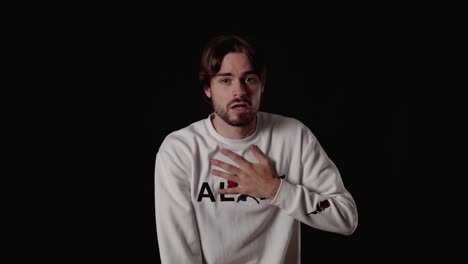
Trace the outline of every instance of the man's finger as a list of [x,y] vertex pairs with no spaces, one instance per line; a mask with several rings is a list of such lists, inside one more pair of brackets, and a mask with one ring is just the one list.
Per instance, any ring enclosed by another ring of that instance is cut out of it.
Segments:
[[221,153],[225,155],[230,158],[230,159],[234,161],[242,167],[250,165],[251,163],[246,160],[241,156],[227,149],[221,149]]
[[239,183],[239,177],[233,174],[224,172],[214,169],[212,169],[211,171],[211,175],[212,174],[219,177],[223,178],[236,183]]
[[240,168],[216,159],[212,159],[211,162],[213,164],[221,168],[222,168],[227,171],[238,175],[242,172]]
[[255,145],[251,145],[250,148],[251,151],[260,163],[267,163],[269,160],[267,156]]

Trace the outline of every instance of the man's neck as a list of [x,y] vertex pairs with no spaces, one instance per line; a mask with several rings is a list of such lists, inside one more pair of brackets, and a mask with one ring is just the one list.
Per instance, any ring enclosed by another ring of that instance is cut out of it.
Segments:
[[241,139],[246,138],[255,132],[257,123],[257,118],[255,118],[252,122],[247,125],[243,126],[233,126],[227,123],[218,116],[215,113],[213,117],[211,120],[214,127],[217,132],[222,136],[226,138],[233,139]]

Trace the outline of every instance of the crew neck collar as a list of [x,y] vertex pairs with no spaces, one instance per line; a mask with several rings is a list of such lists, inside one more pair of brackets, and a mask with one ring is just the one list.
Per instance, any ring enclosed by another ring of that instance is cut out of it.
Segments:
[[233,139],[227,138],[218,133],[215,129],[213,125],[212,118],[214,117],[214,113],[211,113],[205,121],[205,122],[210,134],[216,139],[221,142],[231,146],[251,144],[254,140],[256,138],[257,134],[260,129],[262,120],[260,119],[261,115],[257,111],[256,118],[256,126],[255,130],[252,134],[245,138],[239,139]]

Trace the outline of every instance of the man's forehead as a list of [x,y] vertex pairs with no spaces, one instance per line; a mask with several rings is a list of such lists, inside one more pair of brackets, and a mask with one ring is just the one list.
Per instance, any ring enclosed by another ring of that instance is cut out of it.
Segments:
[[244,53],[240,52],[236,52],[234,53],[229,53],[225,55],[221,63],[221,68],[232,67],[236,66],[237,67],[251,67],[251,61],[249,57]]

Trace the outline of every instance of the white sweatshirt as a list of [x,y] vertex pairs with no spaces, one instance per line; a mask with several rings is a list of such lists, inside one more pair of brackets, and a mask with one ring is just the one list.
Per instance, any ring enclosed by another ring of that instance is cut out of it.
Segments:
[[[358,223],[355,203],[350,193],[346,190],[337,167],[328,157],[311,131],[296,119],[261,112],[257,112],[257,130],[249,137],[239,140],[228,139],[217,133],[212,124],[211,117],[194,123],[187,127],[169,134],[162,143],[156,156],[155,181],[155,202],[157,234],[161,263],[178,264],[192,263],[235,264],[251,264],[300,263],[300,222],[318,229],[348,235],[353,233]],[[256,144],[273,162],[277,173],[282,179],[276,195],[273,199],[264,199],[242,195],[218,195],[215,190],[228,187],[228,180],[209,174],[214,165],[210,164],[210,159],[215,158],[237,166],[237,164],[218,151],[222,148],[230,149],[251,162],[258,162],[249,149],[250,144]]]

